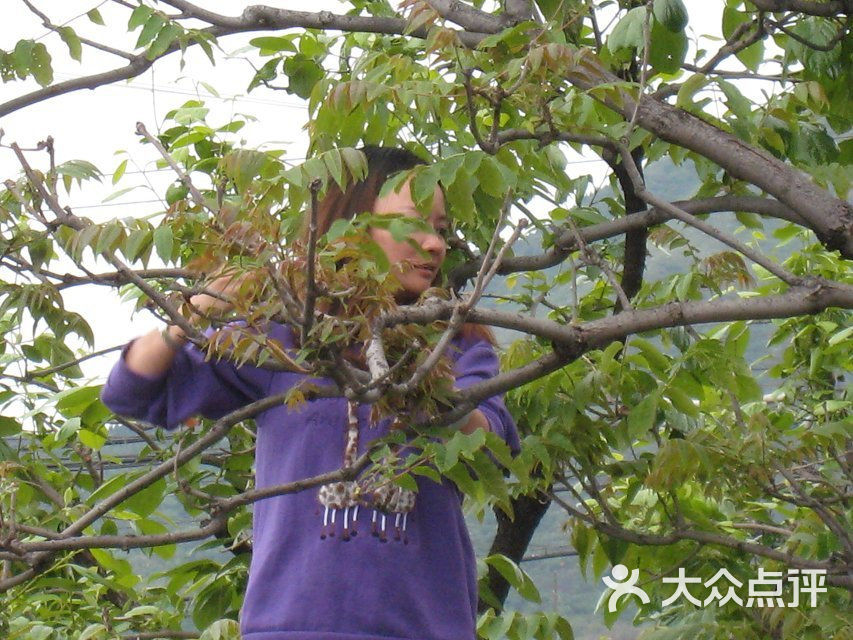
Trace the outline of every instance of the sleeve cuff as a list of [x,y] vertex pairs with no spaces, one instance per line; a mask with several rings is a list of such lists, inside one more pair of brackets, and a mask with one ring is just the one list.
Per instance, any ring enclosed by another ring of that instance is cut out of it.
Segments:
[[[150,402],[160,395],[167,378],[168,370],[157,376],[148,376],[133,371],[127,366],[126,355],[136,338],[126,344],[121,351],[120,358],[111,371],[104,388],[103,399],[108,406],[117,406],[116,412],[121,412],[125,403],[120,400],[126,395],[131,393],[134,398],[134,405],[143,402]],[[180,351],[175,357],[180,357]]]

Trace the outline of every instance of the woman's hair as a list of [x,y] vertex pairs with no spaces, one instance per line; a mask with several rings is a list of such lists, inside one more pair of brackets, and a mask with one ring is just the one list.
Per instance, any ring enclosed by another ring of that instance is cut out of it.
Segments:
[[[363,180],[351,183],[343,190],[335,182],[331,182],[324,197],[317,203],[317,231],[319,235],[326,233],[335,221],[341,219],[349,220],[361,212],[372,211],[384,183],[395,174],[412,169],[428,163],[413,152],[405,148],[385,147],[368,145],[360,149],[367,158],[367,174]],[[465,323],[460,331],[462,337],[471,339],[482,338],[495,345],[496,341],[492,331],[488,326],[474,323]]]

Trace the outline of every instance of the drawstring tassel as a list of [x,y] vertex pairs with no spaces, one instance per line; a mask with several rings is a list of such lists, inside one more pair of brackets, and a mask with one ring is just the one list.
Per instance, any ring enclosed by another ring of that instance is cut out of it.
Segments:
[[342,539],[349,542],[350,538],[348,527],[348,523],[349,507],[345,507],[344,510],[343,530],[343,534]]

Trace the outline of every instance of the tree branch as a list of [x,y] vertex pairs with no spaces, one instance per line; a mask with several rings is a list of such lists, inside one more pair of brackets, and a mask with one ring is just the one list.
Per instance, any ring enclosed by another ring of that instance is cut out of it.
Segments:
[[[736,211],[745,211],[789,221],[807,227],[805,221],[783,204],[775,200],[757,196],[737,196],[730,195],[694,200],[677,201],[672,204],[682,210],[694,214]],[[585,242],[590,243],[653,226],[675,218],[671,211],[658,207],[610,221],[579,228],[577,233]],[[523,271],[535,271],[555,266],[565,260],[571,252],[578,249],[577,240],[568,228],[556,238],[552,249],[538,255],[513,257],[504,260],[496,273],[503,275]],[[482,257],[458,266],[449,276],[452,286],[459,289],[462,282],[476,276]]]
[[717,229],[674,205],[656,196],[648,191],[630,152],[624,145],[620,145],[620,152],[622,161],[634,186],[636,195],[652,206],[660,207],[670,212],[681,221],[702,231],[707,235],[720,241],[746,256],[786,283],[793,286],[801,283],[801,278],[795,276],[760,252],[748,246],[733,236]]
[[826,2],[817,2],[809,0],[750,0],[758,9],[769,12],[775,12],[792,11],[815,16],[828,17],[832,17],[840,14],[844,14],[848,15],[853,13],[853,1],[849,0],[830,0]]
[[427,0],[428,4],[443,18],[458,25],[468,32],[495,33],[501,30],[507,26],[506,21],[497,16],[477,9],[459,0]]

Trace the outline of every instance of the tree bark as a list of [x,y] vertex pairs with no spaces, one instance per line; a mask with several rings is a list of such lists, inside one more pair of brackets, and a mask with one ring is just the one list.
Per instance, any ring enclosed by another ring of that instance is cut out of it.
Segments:
[[[514,519],[510,519],[501,509],[495,508],[494,511],[497,521],[496,533],[488,554],[502,554],[517,563],[521,561],[542,518],[552,502],[543,494],[539,496],[522,495],[512,500]],[[487,579],[489,590],[503,606],[508,595],[510,586],[508,582],[497,570],[490,566]],[[482,613],[492,606],[480,598],[477,610]]]
[[[629,301],[637,294],[642,285],[644,275],[648,227],[641,227],[625,232],[623,268],[620,285]],[[616,176],[623,194],[626,216],[635,215],[646,210],[646,203],[638,196],[626,169],[621,161],[608,161]],[[642,160],[645,152],[641,146],[630,152],[642,177]],[[617,299],[615,313],[623,311],[621,301]]]

